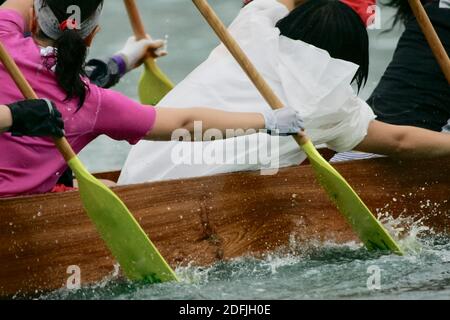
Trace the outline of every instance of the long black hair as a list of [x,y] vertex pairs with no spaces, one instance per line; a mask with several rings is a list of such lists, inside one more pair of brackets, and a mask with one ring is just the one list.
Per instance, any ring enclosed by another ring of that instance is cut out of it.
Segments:
[[294,40],[300,40],[327,51],[334,58],[341,59],[352,62],[359,65],[359,69],[353,80],[357,82],[358,91],[366,84],[369,70],[369,42],[367,30],[362,20],[354,10],[345,4],[335,0],[308,0],[296,8],[287,16],[279,21],[276,26],[280,29],[281,34]]
[[[82,77],[85,76],[84,66],[88,50],[84,40],[75,29],[66,28],[58,39],[56,39],[54,45],[56,49],[57,60],[55,73],[58,83],[67,95],[65,100],[70,100],[75,98],[79,98],[78,109],[84,104],[87,94],[88,86],[82,81]],[[81,14],[81,22],[91,17],[103,2],[103,0],[45,0],[45,5],[48,5],[60,23],[65,21],[72,15],[66,12],[69,6],[76,5],[80,8]],[[38,37],[50,39],[41,29],[38,35]]]
[[[405,24],[413,17],[413,13],[409,4],[408,0],[387,0],[383,2],[384,5],[398,9],[394,17],[393,26],[394,26],[400,22],[404,24]],[[431,2],[430,0],[421,0],[421,3],[424,4]]]

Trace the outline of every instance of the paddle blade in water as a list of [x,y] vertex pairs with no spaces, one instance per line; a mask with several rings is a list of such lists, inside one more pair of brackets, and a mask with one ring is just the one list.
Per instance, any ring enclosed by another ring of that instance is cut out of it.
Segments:
[[173,89],[174,85],[169,79],[161,70],[153,59],[148,59],[145,64],[145,68],[141,77],[139,84],[138,90],[141,103],[154,106],[158,104],[165,96],[169,92]]
[[356,193],[341,175],[326,161],[322,157],[310,141],[302,146],[308,157],[315,171],[321,184],[335,203],[340,211],[345,217],[366,247],[370,250],[381,250],[390,251],[402,255],[403,253],[399,246],[367,207]]
[[88,215],[94,223],[98,231],[110,250],[121,266],[126,276],[132,280],[147,281],[154,283],[170,281],[178,281],[174,272],[167,263],[150,240],[124,204],[113,192],[94,177],[86,170],[78,158],[75,157],[68,163],[75,174],[79,184],[79,188],[82,201]]

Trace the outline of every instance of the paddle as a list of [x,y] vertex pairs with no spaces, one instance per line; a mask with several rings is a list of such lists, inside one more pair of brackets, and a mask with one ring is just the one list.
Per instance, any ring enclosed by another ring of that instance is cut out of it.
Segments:
[[[88,215],[95,225],[100,234],[110,250],[120,264],[126,276],[132,280],[141,280],[159,282],[177,280],[175,273],[168,265],[124,204],[113,192],[89,173],[78,158],[65,138],[54,139],[55,145],[75,174],[79,184],[79,190],[82,202]],[[26,99],[37,99],[37,96],[1,42],[0,45],[0,60]]]
[[439,64],[447,80],[450,85],[450,59],[444,47],[425,10],[420,0],[408,0],[408,1],[415,16],[427,40]]
[[[143,104],[152,105],[157,105],[162,98],[170,91],[173,89],[174,85],[164,73],[159,68],[154,58],[150,57],[145,62],[145,68],[139,82],[138,89],[140,99]],[[147,35],[144,28],[138,9],[134,0],[124,0],[124,1],[135,36],[138,40],[146,38]]]
[[[311,142],[306,135],[302,134],[295,137],[298,144],[303,148],[309,159],[321,184],[335,203],[340,211],[346,218],[361,240],[369,250],[379,249],[382,250],[388,250],[398,254],[403,254],[402,250],[388,233],[342,176],[326,161],[322,157]],[[241,66],[270,106],[274,109],[282,108],[283,104],[256,69],[239,45],[233,38],[206,0],[193,0],[194,3],[221,40]]]

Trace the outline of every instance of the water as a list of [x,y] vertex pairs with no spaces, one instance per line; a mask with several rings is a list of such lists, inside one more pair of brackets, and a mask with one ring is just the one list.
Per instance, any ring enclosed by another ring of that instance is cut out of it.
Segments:
[[387,212],[379,216],[380,220],[395,237],[406,254],[402,256],[384,254],[380,252],[369,252],[359,243],[338,244],[313,242],[298,243],[292,238],[287,248],[280,248],[280,253],[275,252],[268,254],[262,259],[243,257],[229,261],[224,261],[208,267],[185,266],[176,268],[176,272],[182,282],[151,285],[130,283],[115,276],[111,276],[92,286],[70,291],[65,289],[41,296],[40,299],[146,299],[159,300],[163,299],[188,300],[227,300],[244,299],[248,300],[317,299],[450,299],[450,238],[438,235],[420,220],[409,217],[391,218]]
[[[185,267],[176,269],[183,282],[176,284],[172,283],[152,285],[132,284],[120,280],[110,279],[94,286],[76,291],[63,290],[40,297],[44,299],[204,299],[269,299],[444,299],[448,299],[450,295],[450,248],[449,239],[434,237],[421,240],[422,250],[403,257],[370,253],[356,244],[336,245],[330,244],[312,245],[306,250],[302,248],[302,254],[297,254],[278,256],[274,254],[262,260],[243,258],[228,262],[222,262],[208,268]],[[375,269],[380,271],[379,287],[371,287],[374,283],[369,280]]]
[[[359,245],[352,243],[344,245],[326,244],[293,244],[290,256],[272,254],[261,260],[245,257],[206,268],[186,267],[176,269],[183,282],[177,284],[140,285],[127,283],[113,277],[93,286],[76,291],[62,290],[40,297],[44,299],[258,299],[325,299],[329,298],[380,299],[448,299],[450,295],[450,248],[449,239],[434,235],[423,226],[416,223],[408,233],[408,238],[402,242],[409,252],[405,257],[369,253]],[[205,59],[210,51],[219,42],[189,0],[153,0],[149,1],[138,1],[147,25],[147,30],[156,38],[169,37],[169,57],[160,60],[160,67],[176,82],[182,80],[189,72]],[[127,18],[120,1],[106,1],[102,24],[102,31],[91,51],[91,57],[105,57],[117,51],[131,32]],[[98,171],[121,169],[130,147],[126,144],[101,137],[83,151],[81,157],[91,170]],[[361,94],[362,98],[367,98],[381,76],[391,57],[399,34],[399,30],[381,36],[379,31],[370,31],[371,43],[371,76],[367,86]],[[241,0],[210,0],[214,7],[228,24],[240,9]],[[136,85],[140,71],[133,71],[116,89],[136,99]],[[380,290],[367,287],[371,270],[380,271]],[[385,28],[389,25],[390,11],[383,11],[383,24]],[[395,221],[388,221],[388,228],[397,228]]]

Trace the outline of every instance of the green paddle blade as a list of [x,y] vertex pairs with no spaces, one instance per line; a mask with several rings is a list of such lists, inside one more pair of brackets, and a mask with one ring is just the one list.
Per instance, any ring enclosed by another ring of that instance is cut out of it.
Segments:
[[345,217],[366,247],[370,250],[379,250],[390,251],[403,256],[403,251],[372,213],[342,176],[321,156],[314,146],[311,141],[302,146],[310,161],[321,184],[340,211]]
[[173,89],[174,85],[169,79],[161,70],[157,65],[154,59],[148,59],[145,64],[145,68],[143,72],[139,83],[138,90],[139,95],[141,103],[154,106],[158,104],[165,96],[169,92]]
[[69,165],[75,174],[79,184],[79,189],[82,201],[88,215],[95,225],[98,231],[110,250],[121,266],[126,276],[131,280],[144,281],[148,281],[154,283],[169,281],[178,281],[177,276],[161,255],[124,204],[113,192],[94,177],[86,170],[78,158],[76,157],[69,161]]

